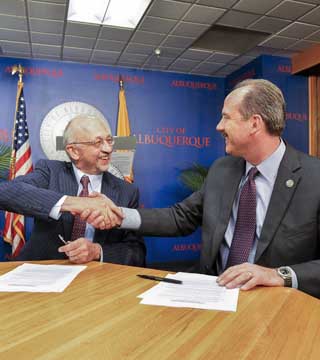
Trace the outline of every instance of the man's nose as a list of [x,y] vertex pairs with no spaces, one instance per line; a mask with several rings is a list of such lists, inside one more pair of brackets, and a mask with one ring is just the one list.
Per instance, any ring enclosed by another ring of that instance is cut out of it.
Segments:
[[223,131],[224,127],[223,126],[223,119],[221,119],[217,125],[216,128],[216,130],[220,132]]
[[109,153],[113,151],[113,145],[110,145],[107,141],[103,141],[103,143],[101,147],[101,151]]

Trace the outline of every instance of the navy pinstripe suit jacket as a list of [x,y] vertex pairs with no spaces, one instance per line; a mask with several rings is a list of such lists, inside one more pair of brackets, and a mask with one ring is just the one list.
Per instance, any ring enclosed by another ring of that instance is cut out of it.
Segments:
[[[70,240],[74,217],[69,213],[62,213],[60,220],[54,220],[49,217],[50,210],[57,201],[64,195],[77,196],[78,186],[71,163],[51,160],[40,160],[36,165],[34,171],[27,175],[19,177],[12,181],[0,183],[0,209],[15,212],[34,217],[35,221],[31,237],[22,250],[17,260],[35,260],[62,259],[66,258],[65,253],[58,253],[58,247],[62,245],[58,237],[59,233],[66,239]],[[144,266],[146,252],[143,238],[131,231],[116,229],[110,230],[95,230],[94,241],[102,245],[104,262],[109,262],[129,265]],[[136,187],[121,180],[106,171],[103,175],[101,192],[107,196],[118,205],[131,208],[138,208],[139,193]]]

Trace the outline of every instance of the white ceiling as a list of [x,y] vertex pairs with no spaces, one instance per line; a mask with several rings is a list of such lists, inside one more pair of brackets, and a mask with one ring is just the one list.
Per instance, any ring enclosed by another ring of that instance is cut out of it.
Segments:
[[[135,30],[111,28],[112,27],[66,22],[68,0],[0,0],[0,38],[1,56],[72,61],[87,63],[168,71],[217,76],[225,76],[262,54],[272,54],[282,56],[290,56],[320,42],[320,0],[293,1],[289,0],[153,0],[139,24]],[[244,53],[231,54],[214,51],[195,50],[190,47],[196,39],[214,24],[265,32],[272,34],[257,46]],[[161,48],[161,54],[158,58],[154,53],[155,48]]]

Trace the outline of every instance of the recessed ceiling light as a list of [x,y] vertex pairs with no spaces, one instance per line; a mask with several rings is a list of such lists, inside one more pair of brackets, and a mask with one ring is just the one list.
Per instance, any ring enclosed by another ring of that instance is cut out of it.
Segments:
[[68,21],[107,25],[116,27],[135,28],[139,22],[151,1],[152,0],[89,0],[69,0]]

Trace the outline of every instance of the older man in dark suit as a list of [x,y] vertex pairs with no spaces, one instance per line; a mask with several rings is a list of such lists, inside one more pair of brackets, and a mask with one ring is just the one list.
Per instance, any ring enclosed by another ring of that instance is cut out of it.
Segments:
[[[320,298],[320,161],[293,149],[280,138],[285,124],[285,102],[280,89],[267,80],[244,80],[225,99],[221,119],[216,128],[225,138],[226,152],[231,155],[217,160],[211,167],[202,189],[184,200],[167,209],[142,209],[136,210],[124,209],[126,216],[121,226],[126,227],[126,219],[136,219],[136,227],[143,235],[154,236],[180,236],[187,235],[194,231],[198,226],[202,226],[202,244],[199,271],[210,274],[219,275],[218,283],[229,288],[239,287],[245,291],[257,286],[283,286],[294,287]],[[89,216],[88,220],[98,227],[99,217]]]
[[[0,205],[1,209],[33,216],[35,220],[34,226],[30,239],[23,248],[17,260],[37,260],[69,258],[73,263],[84,263],[94,260],[130,265],[143,266],[145,262],[145,246],[142,237],[130,231],[118,229],[106,230],[96,230],[90,225],[84,222],[77,216],[72,215],[74,208],[78,210],[85,208],[105,210],[105,204],[97,198],[82,197],[76,196],[101,193],[107,196],[116,203],[131,208],[138,208],[139,194],[136,187],[117,178],[107,171],[109,165],[114,142],[107,124],[100,119],[89,116],[79,116],[69,122],[64,133],[64,145],[71,162],[40,160],[32,173],[0,184]],[[68,242],[64,247],[61,238]]]

